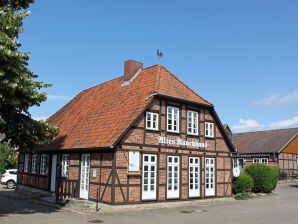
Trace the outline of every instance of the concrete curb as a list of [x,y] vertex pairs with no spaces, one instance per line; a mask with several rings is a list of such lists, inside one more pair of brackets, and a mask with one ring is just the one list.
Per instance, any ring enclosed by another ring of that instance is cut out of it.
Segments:
[[185,201],[152,203],[137,204],[125,205],[116,205],[112,206],[112,205],[103,204],[99,203],[99,210],[97,213],[95,210],[96,203],[88,201],[83,202],[81,201],[76,201],[75,199],[71,199],[69,205],[62,209],[68,210],[82,214],[91,214],[89,213],[98,214],[112,214],[119,213],[132,212],[148,210],[159,210],[175,208],[186,207],[196,205],[207,206],[225,203],[233,202],[237,201],[232,197],[228,197],[226,198],[200,199],[197,200]]

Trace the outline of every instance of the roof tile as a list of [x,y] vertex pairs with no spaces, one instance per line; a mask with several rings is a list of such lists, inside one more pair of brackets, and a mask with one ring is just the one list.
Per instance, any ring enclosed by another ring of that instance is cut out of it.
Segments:
[[123,77],[118,78],[83,91],[79,94],[61,109],[48,119],[47,122],[52,124],[61,128],[57,137],[49,144],[43,147],[47,149],[107,147],[112,146],[130,126],[138,116],[146,107],[150,101],[147,97],[155,93],[166,95],[189,100],[208,105],[212,105],[194,92],[161,65],[156,65],[145,69],[128,85],[122,87]]

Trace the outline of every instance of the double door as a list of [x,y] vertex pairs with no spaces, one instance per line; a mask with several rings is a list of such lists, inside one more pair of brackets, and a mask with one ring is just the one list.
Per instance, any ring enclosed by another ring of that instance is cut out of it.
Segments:
[[157,160],[157,156],[152,154],[144,154],[143,157],[143,170],[142,177],[143,175],[142,182],[142,200],[155,200],[156,198],[156,180]]
[[168,156],[167,159],[167,198],[179,198],[179,156]]
[[198,157],[189,157],[189,197],[199,197],[200,195],[200,158]]
[[208,196],[214,196],[215,194],[215,159],[213,158],[205,158],[205,195]]
[[88,199],[89,193],[89,187],[90,169],[90,154],[82,154],[81,161],[81,168],[80,185],[80,198],[87,199]]

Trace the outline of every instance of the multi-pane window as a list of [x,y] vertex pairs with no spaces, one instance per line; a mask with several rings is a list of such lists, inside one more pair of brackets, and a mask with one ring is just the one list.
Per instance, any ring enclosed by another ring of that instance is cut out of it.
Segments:
[[32,162],[31,173],[35,174],[36,172],[36,168],[37,158],[37,154],[33,154],[32,157]]
[[158,130],[158,115],[157,113],[147,112],[146,113],[146,128],[152,130]]
[[267,166],[268,162],[268,158],[253,158],[253,163],[257,163],[266,164]]
[[42,154],[41,156],[40,167],[40,174],[45,175],[46,171],[46,154]]
[[174,132],[178,133],[179,131],[179,108],[173,107],[167,107],[167,131]]
[[187,133],[193,135],[198,135],[198,112],[188,110],[187,113]]
[[237,160],[239,167],[239,168],[243,169],[245,165],[245,159],[243,158],[238,158]]
[[24,165],[24,172],[28,173],[26,172],[28,172],[29,164],[29,154],[25,154]]
[[143,159],[143,185],[142,198],[145,199],[156,199],[156,174],[157,156],[152,154],[144,154]]
[[179,196],[179,156],[168,156],[167,167],[167,198],[178,198]]
[[189,196],[192,197],[198,197],[200,194],[200,159],[197,157],[189,157]]
[[69,154],[63,154],[62,157],[62,163],[61,176],[64,177],[68,177],[69,169]]
[[214,137],[214,124],[209,122],[205,122],[205,137]]

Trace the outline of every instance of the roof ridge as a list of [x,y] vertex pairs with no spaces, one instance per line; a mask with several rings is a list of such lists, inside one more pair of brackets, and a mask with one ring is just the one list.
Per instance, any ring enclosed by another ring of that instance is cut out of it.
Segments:
[[285,128],[275,129],[267,130],[253,131],[243,132],[237,133],[233,133],[233,135],[240,134],[256,133],[261,132],[271,132],[276,131],[287,130],[294,129],[298,129],[298,127],[295,127],[291,128]]
[[213,105],[213,104],[208,101],[198,94],[191,88],[177,77],[166,68],[162,65],[159,65],[169,73],[177,80],[183,85],[187,88],[197,96],[208,103],[208,104]]
[[82,92],[86,91],[99,86],[102,85],[103,85],[116,80],[121,78],[124,76],[120,76],[120,77],[115,78],[111,80],[104,82],[94,86],[81,91]]
[[156,65],[157,71],[155,81],[154,93],[155,92],[159,93],[157,92],[159,92],[160,80],[160,64],[158,64]]
[[[91,89],[97,87],[101,85],[106,84],[110,82],[114,81],[123,77],[123,75],[118,77],[117,77],[113,79],[99,84],[94,86],[81,91],[80,93]],[[157,64],[152,66],[151,66],[143,69],[142,71],[152,68],[155,66],[159,65]]]

